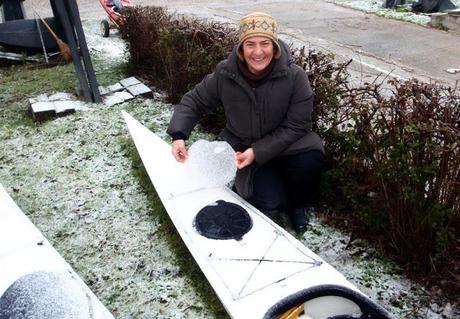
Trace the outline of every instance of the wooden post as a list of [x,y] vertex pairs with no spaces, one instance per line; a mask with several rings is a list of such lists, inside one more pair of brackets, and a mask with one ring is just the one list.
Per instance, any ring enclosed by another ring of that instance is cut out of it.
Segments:
[[[78,10],[78,7],[75,0],[50,0],[54,15],[62,25],[68,44],[70,48],[74,66],[79,80],[83,95],[88,102],[102,102],[99,91],[97,81],[89,53]],[[82,64],[80,54],[82,55],[85,66],[84,68]]]

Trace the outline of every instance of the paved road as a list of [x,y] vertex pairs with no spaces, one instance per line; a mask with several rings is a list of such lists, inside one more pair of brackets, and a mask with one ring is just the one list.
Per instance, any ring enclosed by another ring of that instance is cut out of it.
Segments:
[[[204,18],[212,18],[236,23],[243,14],[253,11],[267,11],[280,20],[282,36],[298,45],[303,44],[322,50],[334,52],[340,59],[346,60],[350,58],[354,58],[354,77],[359,80],[365,80],[383,72],[404,78],[417,77],[427,81],[438,81],[453,85],[460,80],[460,73],[450,74],[445,71],[450,68],[460,69],[460,35],[420,26],[410,23],[388,19],[343,7],[321,0],[243,0],[230,2],[222,0],[207,1],[203,0],[133,0],[134,4],[165,6],[179,13],[191,14]],[[104,17],[104,12],[97,0],[78,0],[82,18],[89,19]],[[37,7],[45,11],[47,1],[43,0],[27,0]]]

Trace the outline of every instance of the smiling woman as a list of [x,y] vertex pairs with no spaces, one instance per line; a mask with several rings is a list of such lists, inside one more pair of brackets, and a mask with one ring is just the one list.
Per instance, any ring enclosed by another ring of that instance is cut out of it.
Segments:
[[184,162],[188,160],[188,151],[184,143],[199,119],[219,106],[223,106],[225,111],[226,126],[219,136],[232,146],[235,151],[234,161],[238,169],[235,181],[235,190],[244,198],[268,216],[276,219],[281,212],[286,212],[290,218],[294,229],[300,232],[305,230],[308,224],[304,208],[311,200],[317,188],[323,164],[323,144],[318,135],[312,131],[312,120],[313,94],[306,72],[293,62],[287,45],[277,38],[278,24],[275,18],[264,12],[255,12],[245,16],[240,20],[239,31],[239,40],[229,57],[218,65],[213,73],[206,76],[195,88],[184,95],[181,101],[176,107],[168,129],[169,133],[173,139],[172,152],[177,161]]

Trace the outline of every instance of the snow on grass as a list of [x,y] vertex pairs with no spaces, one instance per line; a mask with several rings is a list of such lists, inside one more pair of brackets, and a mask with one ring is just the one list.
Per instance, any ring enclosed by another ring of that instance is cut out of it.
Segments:
[[321,222],[317,216],[313,216],[310,222],[311,226],[302,237],[302,242],[338,270],[351,282],[372,299],[381,305],[397,318],[418,318],[422,319],[431,318],[457,318],[460,314],[460,309],[456,309],[446,300],[441,306],[430,300],[430,294],[421,286],[405,278],[402,271],[398,266],[382,257],[379,253],[367,245],[365,241],[355,240],[349,244],[349,236]]
[[[364,11],[369,13],[373,13],[385,17],[400,20],[406,21],[426,26],[430,20],[429,16],[425,14],[420,14],[414,13],[410,11],[410,7],[398,9],[389,9],[382,7],[386,0],[324,0],[330,2],[351,8]],[[460,0],[453,0],[452,2],[458,7],[460,7]],[[417,1],[406,1],[409,3]]]
[[115,61],[126,61],[127,58],[126,49],[127,51],[126,44],[119,36],[119,30],[111,30],[109,37],[106,38],[101,36],[99,26],[99,24],[94,21],[90,23],[84,23],[83,25],[86,38],[91,53],[97,55],[99,58],[106,59],[109,63]]
[[2,134],[3,146],[0,180],[22,209],[83,278],[95,293],[115,316],[124,318],[146,316],[158,318],[179,318],[183,315],[199,318],[213,317],[212,313],[197,294],[187,272],[198,272],[197,268],[189,270],[179,259],[188,257],[181,247],[182,257],[178,258],[171,246],[178,244],[168,242],[168,234],[175,232],[172,226],[165,221],[165,213],[152,188],[147,193],[139,179],[141,166],[120,114],[121,109],[125,109],[153,129],[164,130],[164,123],[160,125],[152,119],[169,116],[163,110],[170,107],[160,103],[138,101],[111,109],[101,105],[93,105],[91,110],[33,126],[20,126],[9,134]]
[[[165,130],[171,114],[171,105],[155,100],[139,99],[112,107],[96,104],[88,104],[88,110],[41,123],[33,123],[25,111],[28,106],[27,99],[42,93],[50,94],[62,90],[71,92],[77,82],[71,66],[61,66],[49,69],[14,68],[2,70],[0,99],[2,103],[0,110],[2,148],[0,155],[0,181],[16,202],[114,315],[121,318],[229,318],[178,236],[144,170],[120,113],[123,108],[149,128],[165,137]],[[380,259],[377,253],[362,243],[353,242],[351,248],[346,249],[347,236],[315,219],[311,227],[301,240],[340,271],[352,282],[399,318],[453,318],[454,309],[448,304],[425,306],[424,300],[429,295],[423,288],[405,279],[397,267]],[[98,79],[104,85],[113,84],[126,76],[126,56],[123,43],[116,35],[106,39],[98,36],[97,21],[84,23]],[[197,131],[192,140],[212,137]]]
[[[0,110],[1,128],[0,181],[19,206],[44,234],[114,315],[121,318],[226,318],[225,312],[195,264],[190,262],[191,257],[181,243],[144,171],[120,113],[123,108],[153,130],[164,132],[171,115],[171,105],[157,101],[140,99],[111,108],[100,104],[88,104],[88,110],[41,123],[33,123],[27,114],[28,98],[43,93],[50,94],[62,89],[71,92],[77,81],[70,66],[61,66],[50,69],[31,69],[19,67],[2,72],[0,98],[3,104]],[[121,79],[124,63],[122,50],[112,50],[108,41],[101,50],[100,42],[95,38],[98,50],[92,50],[93,60],[98,77],[111,84]],[[92,45],[91,34],[87,41]]]

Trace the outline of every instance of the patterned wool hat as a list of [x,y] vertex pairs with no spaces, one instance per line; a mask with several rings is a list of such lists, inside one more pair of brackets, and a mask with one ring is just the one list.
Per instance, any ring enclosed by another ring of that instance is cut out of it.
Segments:
[[256,36],[261,36],[266,37],[272,40],[274,44],[275,52],[275,59],[278,59],[281,55],[281,49],[278,40],[278,24],[275,18],[270,15],[266,13],[260,12],[253,12],[241,18],[239,28],[239,41],[237,51],[239,58],[243,61],[242,49],[242,45],[245,40],[251,37]]

